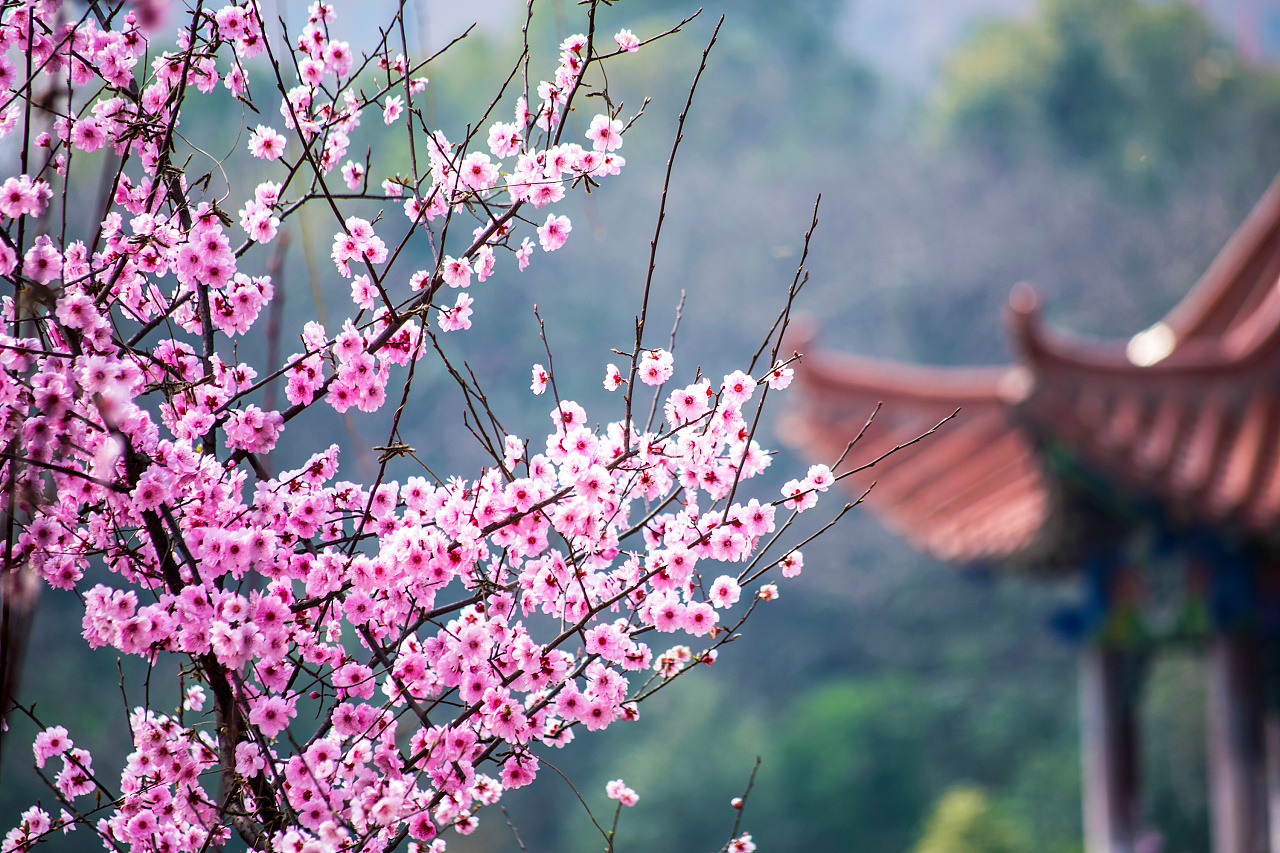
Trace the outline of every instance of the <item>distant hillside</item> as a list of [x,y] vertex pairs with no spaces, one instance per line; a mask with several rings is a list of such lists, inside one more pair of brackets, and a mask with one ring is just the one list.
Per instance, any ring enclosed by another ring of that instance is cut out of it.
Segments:
[[884,0],[849,0],[840,33],[844,45],[883,72],[899,79],[914,88],[923,88],[932,81],[938,60],[968,36],[976,20],[989,17],[1006,17],[1028,13],[1036,0]]
[[[840,29],[841,44],[883,72],[918,90],[932,82],[940,58],[970,35],[974,24],[985,18],[1029,16],[1038,0],[848,0]],[[1273,64],[1280,59],[1280,0],[1186,0],[1199,8],[1210,21],[1237,45],[1242,54],[1252,61]]]

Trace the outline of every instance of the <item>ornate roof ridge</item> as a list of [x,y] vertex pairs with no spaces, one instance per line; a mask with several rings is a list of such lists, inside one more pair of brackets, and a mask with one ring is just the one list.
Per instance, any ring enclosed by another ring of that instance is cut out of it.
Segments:
[[848,480],[860,492],[878,478],[894,486],[872,491],[867,500],[873,512],[918,547],[951,561],[996,560],[1043,551],[1062,525],[1062,500],[1042,447],[1056,447],[1129,497],[1161,505],[1170,519],[1223,526],[1254,537],[1275,537],[1280,515],[1280,296],[1280,178],[1276,179],[1190,292],[1159,323],[1127,340],[1093,340],[1045,326],[1038,296],[1028,284],[1013,288],[1007,313],[1018,362],[1004,367],[936,367],[814,350],[814,327],[802,323],[787,339],[804,356],[797,367],[803,401],[788,417],[784,434],[816,458],[837,454],[865,425],[878,403],[884,404],[845,463],[847,471],[920,435],[958,407],[960,415],[937,434]]

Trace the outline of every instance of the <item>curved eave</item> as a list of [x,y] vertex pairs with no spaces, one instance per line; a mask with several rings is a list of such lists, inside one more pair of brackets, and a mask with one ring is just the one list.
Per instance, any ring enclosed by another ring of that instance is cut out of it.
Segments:
[[1132,363],[1116,344],[1102,345],[1075,340],[1041,326],[1035,304],[1022,293],[1011,300],[1013,326],[1025,364],[1035,379],[1033,390],[1019,407],[1020,418],[1042,437],[1062,443],[1127,494],[1163,505],[1172,522],[1219,526],[1252,537],[1275,541],[1280,520],[1280,388],[1275,380],[1280,363],[1280,290],[1272,288],[1247,317],[1219,339],[1175,343],[1167,357],[1145,367]]
[[1128,342],[1088,339],[1050,328],[1041,319],[1038,300],[1028,288],[1020,287],[1011,295],[1008,316],[1015,347],[1024,366],[1038,379],[1045,376],[1066,375],[1148,384],[1154,382],[1197,382],[1250,379],[1259,371],[1274,372],[1280,351],[1280,283],[1273,283],[1261,296],[1247,317],[1240,318],[1230,331],[1217,338],[1184,340],[1174,337],[1167,354],[1146,364],[1137,364],[1130,356]]
[[1169,374],[1193,378],[1210,376],[1216,372],[1250,370],[1272,366],[1280,355],[1280,176],[1276,178],[1190,291],[1153,329],[1166,338],[1166,347],[1142,364],[1132,362],[1128,348],[1137,341],[1104,341],[1084,339],[1045,328],[1038,317],[1039,300],[1028,286],[1020,285],[1010,297],[1010,323],[1016,344],[1032,368],[1075,369],[1103,375],[1141,375],[1146,382],[1152,375]]
[[1164,321],[1180,341],[1219,337],[1231,329],[1238,319],[1247,316],[1258,299],[1258,288],[1269,288],[1280,274],[1280,175],[1273,182],[1188,294],[1166,316]]
[[[1043,327],[1034,291],[1022,285],[1010,296],[1010,324],[1020,364],[1012,368],[925,368],[842,355],[812,353],[798,368],[804,403],[788,415],[784,435],[811,456],[828,462],[844,453],[851,437],[863,436],[846,456],[842,471],[860,470],[844,481],[860,494],[877,478],[884,482],[867,497],[873,511],[918,547],[950,561],[997,560],[1019,555],[1045,541],[1048,522],[1056,509],[1034,448],[1044,440],[1062,444],[1131,495],[1152,498],[1165,506],[1174,522],[1213,524],[1265,539],[1280,540],[1280,181],[1278,177],[1190,292],[1158,325],[1129,341],[1088,340]],[[924,441],[902,448],[957,409],[956,419]]]
[[[955,369],[914,367],[860,357],[823,353],[804,357],[796,369],[803,403],[783,416],[782,435],[810,458],[830,464],[844,456],[837,473],[851,473],[842,482],[856,497],[866,493],[867,507],[887,526],[919,548],[944,560],[969,563],[1002,561],[1030,550],[1040,539],[1051,510],[1048,489],[1029,438],[1010,419],[1009,400],[1025,389],[1016,368]],[[954,413],[955,417],[934,433],[925,435]],[[851,449],[848,442],[861,435]]]

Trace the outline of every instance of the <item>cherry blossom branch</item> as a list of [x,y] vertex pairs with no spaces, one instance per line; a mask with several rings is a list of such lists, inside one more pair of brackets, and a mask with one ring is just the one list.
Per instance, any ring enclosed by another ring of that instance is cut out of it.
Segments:
[[623,445],[628,448],[630,443],[629,426],[631,422],[631,408],[635,385],[654,273],[656,268],[656,253],[665,217],[667,200],[675,158],[683,135],[684,124],[692,104],[694,94],[707,63],[707,58],[718,37],[719,30],[724,20],[723,14],[717,23],[710,40],[702,52],[701,60],[689,90],[685,105],[677,120],[677,129],[667,161],[654,233],[650,241],[650,250],[640,312],[636,320],[636,334],[627,383],[626,412],[624,421],[628,426]]
[[[623,165],[613,152],[645,106],[624,124],[604,63],[679,30],[690,19],[644,40],[622,29],[614,52],[597,45],[597,2],[585,4],[585,32],[563,39],[555,72],[532,89],[528,4],[521,55],[458,142],[428,127],[418,106],[423,63],[411,60],[402,1],[361,58],[336,36],[336,8],[317,2],[300,32],[268,37],[258,3],[242,0],[209,12],[197,3],[173,53],[159,54],[158,36],[94,3],[84,16],[93,38],[57,29],[43,3],[25,13],[27,68],[22,174],[0,182],[0,273],[16,286],[0,341],[0,387],[18,414],[2,421],[8,559],[77,594],[87,641],[146,660],[141,691],[120,689],[144,702],[127,720],[132,751],[120,790],[166,790],[179,806],[169,813],[112,803],[102,832],[112,844],[172,831],[184,853],[221,848],[234,833],[252,849],[389,849],[477,819],[463,808],[534,780],[542,748],[636,715],[636,703],[717,654],[776,589],[766,584],[736,607],[741,588],[779,564],[785,577],[799,571],[799,552],[781,549],[796,518],[836,479],[821,465],[775,500],[737,502],[740,488],[772,460],[754,441],[766,404],[791,378],[777,351],[805,273],[808,243],[785,304],[755,358],[773,344],[773,365],[760,379],[736,370],[717,387],[695,369],[691,386],[671,393],[660,425],[657,405],[671,377],[683,294],[666,351],[642,347],[668,196],[687,117],[720,25],[704,49],[670,148],[620,418],[601,427],[561,392],[542,314],[533,312],[550,368],[555,425],[542,454],[507,431],[488,377],[452,351],[446,338],[470,328],[470,296],[438,305],[439,295],[495,273],[496,253],[526,266],[535,245],[558,251],[569,233],[569,218],[530,216],[577,186],[590,193]],[[493,460],[471,476],[438,477],[400,435],[420,358],[442,367],[463,394],[460,428]],[[313,292],[325,286],[307,214],[318,203],[338,222],[331,257],[355,304],[329,317],[319,296],[297,353],[281,359],[278,343],[288,219],[300,220]],[[379,456],[357,483],[341,478],[338,446],[316,450],[298,469],[272,474],[266,464],[287,425],[319,404],[341,414],[359,454],[368,452],[353,412],[383,409],[392,379],[403,382]],[[238,119],[237,140],[271,172],[238,214],[246,239],[233,247],[227,203],[243,152],[224,156],[179,117],[220,82]],[[407,161],[377,188],[371,145],[341,167],[346,193],[333,178],[364,109],[408,133]],[[66,191],[106,146],[101,223],[73,243]],[[31,158],[34,75],[46,75],[71,98],[53,114],[48,154]],[[295,146],[272,126],[245,127],[249,111],[269,123],[248,88],[259,50]],[[182,709],[171,715],[151,706],[161,657],[179,654]],[[653,636],[680,631],[709,641],[683,668],[660,656],[651,677]],[[236,350],[269,304],[267,365]],[[570,112],[597,96],[605,106],[579,144],[571,141]],[[403,193],[407,226],[353,214]],[[53,829],[34,806],[11,835],[21,847]],[[70,737],[53,727],[37,736],[37,760],[67,753]],[[637,376],[655,395],[643,431],[632,420]],[[492,122],[519,73],[524,90],[513,122]],[[407,282],[394,271],[429,249],[430,263]],[[412,457],[429,476],[396,480],[400,455]],[[17,106],[0,110],[0,134],[18,128]],[[72,806],[79,789],[63,775],[52,783]],[[715,576],[715,564],[735,562],[751,574]],[[246,264],[266,255],[267,276],[249,277]],[[105,584],[84,579],[91,560],[103,565]],[[281,381],[290,406],[275,409]],[[624,380],[611,364],[606,388]],[[604,837],[612,848],[620,810]]]
[[761,757],[757,756],[754,763],[746,786],[741,797],[735,799],[733,803],[736,813],[733,825],[730,834],[730,839],[721,850],[728,851],[733,839],[737,839],[743,812],[753,786],[759,768],[762,762]]

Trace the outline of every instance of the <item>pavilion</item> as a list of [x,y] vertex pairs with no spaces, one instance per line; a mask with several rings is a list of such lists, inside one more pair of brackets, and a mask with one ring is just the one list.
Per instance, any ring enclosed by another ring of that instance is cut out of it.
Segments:
[[1280,708],[1275,648],[1280,637],[1280,183],[1278,178],[1190,292],[1163,320],[1126,341],[1087,340],[1044,326],[1033,289],[1021,284],[1011,293],[1008,314],[1017,363],[997,368],[920,367],[807,349],[799,334],[787,346],[806,353],[797,370],[802,397],[781,431],[811,458],[830,462],[867,426],[841,468],[849,471],[923,434],[959,408],[957,416],[927,438],[844,480],[859,493],[876,482],[866,502],[873,513],[917,548],[948,562],[1081,578],[1085,601],[1058,626],[1081,642],[1081,724],[1086,852],[1131,853],[1140,834],[1138,708],[1144,661],[1164,642],[1190,643],[1207,650],[1207,748],[1214,853],[1280,853]]

